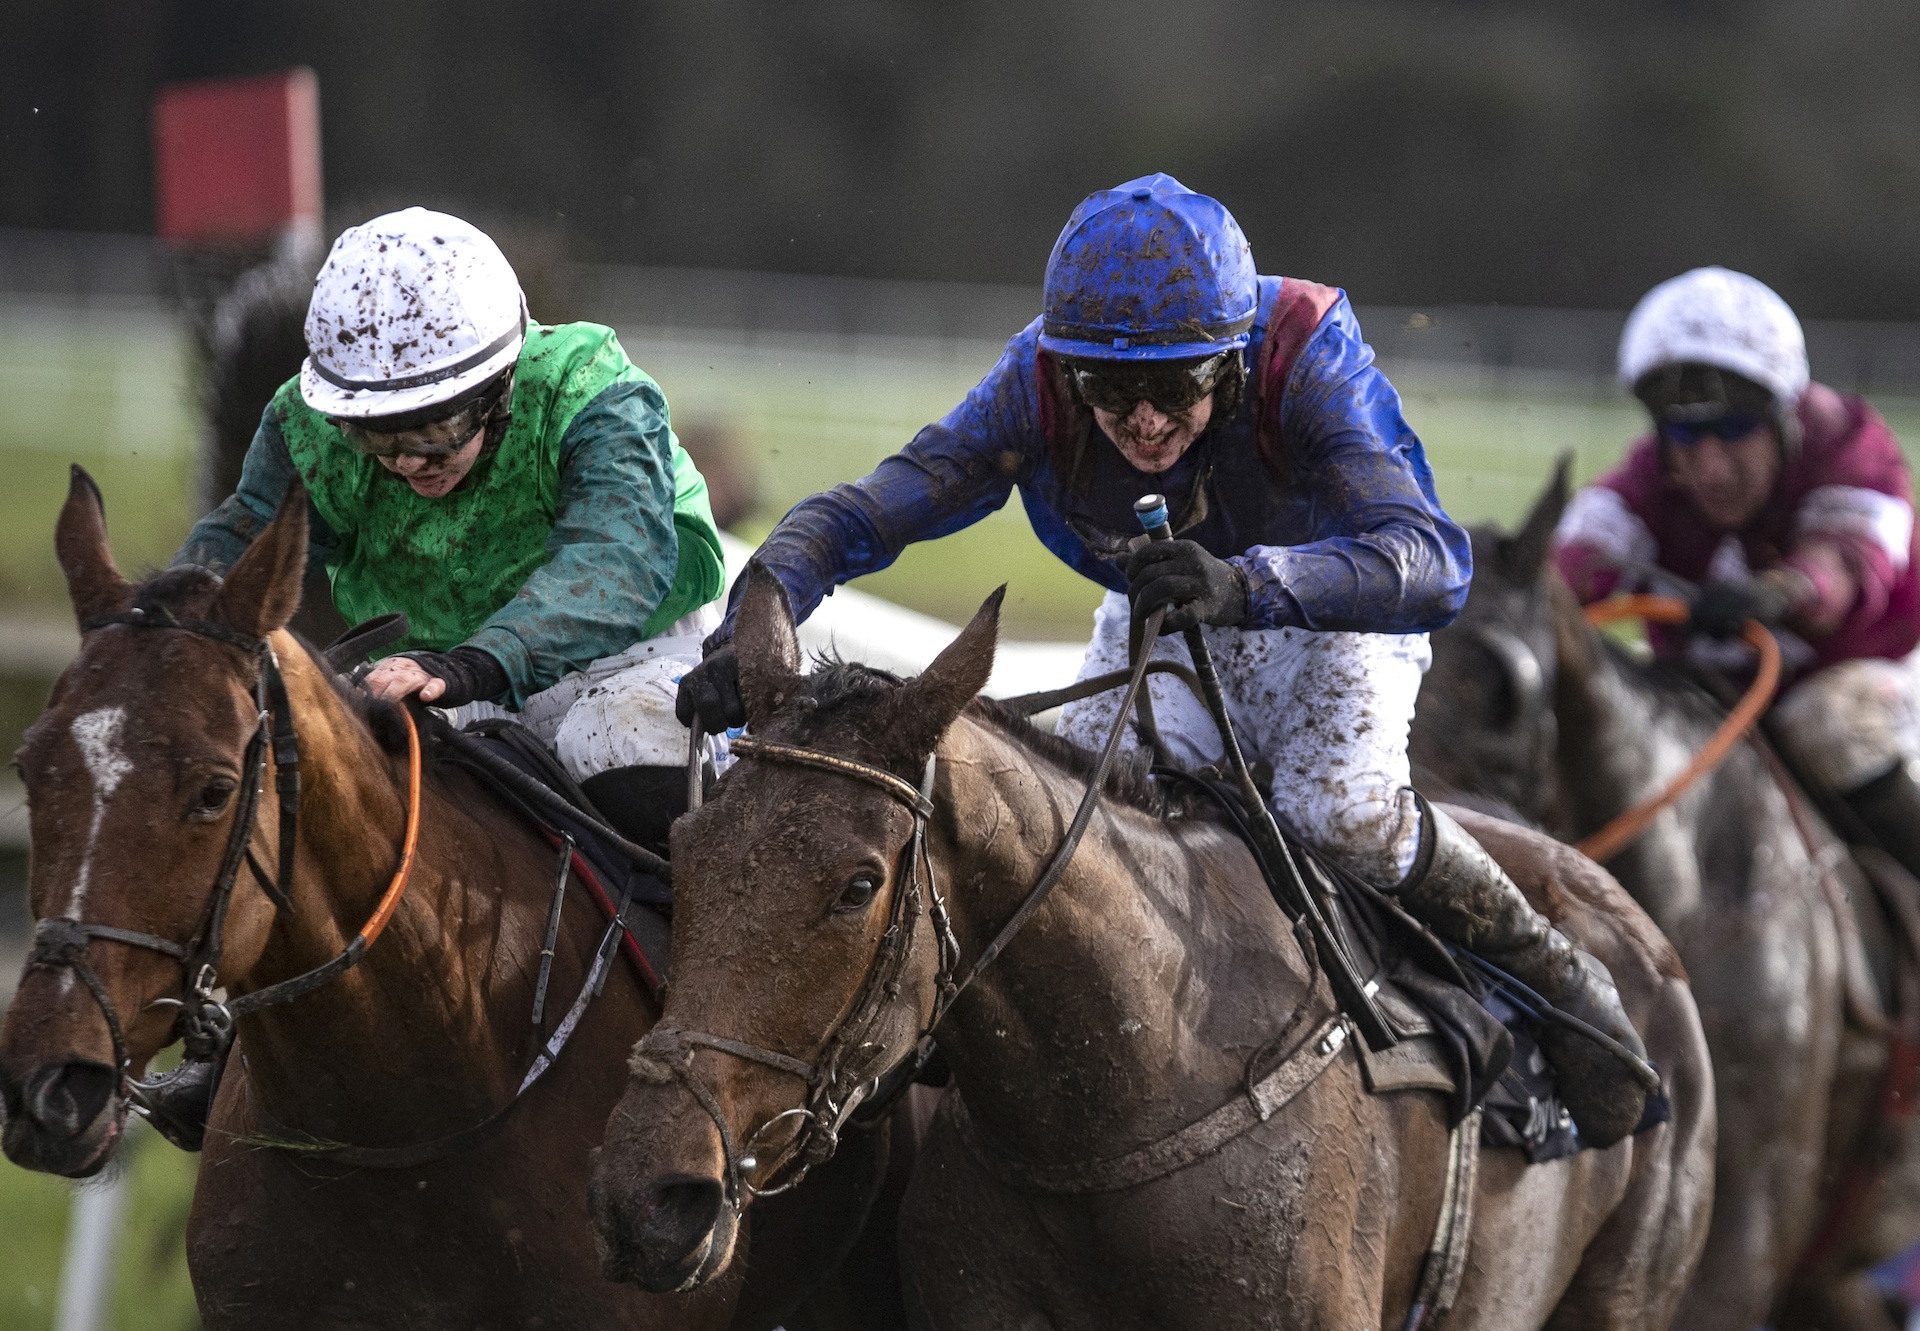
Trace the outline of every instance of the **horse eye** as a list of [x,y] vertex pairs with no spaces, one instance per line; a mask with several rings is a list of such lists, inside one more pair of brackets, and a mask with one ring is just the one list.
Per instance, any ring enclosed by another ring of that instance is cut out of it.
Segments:
[[208,820],[220,814],[227,806],[235,790],[235,782],[225,778],[218,778],[208,782],[198,794],[189,815],[197,820]]
[[862,871],[849,880],[835,905],[835,910],[839,912],[852,912],[865,909],[873,900],[878,890],[878,883],[871,873]]

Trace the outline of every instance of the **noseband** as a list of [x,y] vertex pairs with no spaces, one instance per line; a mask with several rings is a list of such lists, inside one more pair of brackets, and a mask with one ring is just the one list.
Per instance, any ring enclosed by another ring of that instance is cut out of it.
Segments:
[[[176,1006],[187,1059],[218,1063],[231,1042],[236,1017],[307,994],[355,964],[384,929],[410,878],[419,829],[421,761],[417,729],[403,707],[409,746],[409,800],[400,865],[374,913],[342,953],[310,971],[224,1003],[215,998],[225,925],[243,860],[276,910],[291,910],[289,891],[295,856],[299,797],[298,746],[288,695],[275,652],[267,639],[246,636],[209,621],[181,621],[163,607],[136,607],[123,614],[94,617],[81,622],[82,633],[115,625],[186,632],[232,646],[252,657],[256,666],[253,692],[257,721],[242,758],[243,774],[234,809],[234,819],[205,915],[191,940],[184,944],[152,934],[61,916],[38,921],[27,966],[70,970],[90,992],[109,1029],[120,1092],[143,1113],[146,1084],[132,1080],[123,1025],[99,977],[84,955],[95,938],[160,952],[180,963],[184,976],[181,997],[154,1000],[156,1006]],[[279,812],[276,874],[270,877],[250,848],[269,749],[273,757]]]

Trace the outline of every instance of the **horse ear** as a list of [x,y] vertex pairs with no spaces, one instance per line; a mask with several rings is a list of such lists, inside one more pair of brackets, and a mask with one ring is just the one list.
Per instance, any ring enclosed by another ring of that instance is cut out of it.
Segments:
[[1556,460],[1556,465],[1547,485],[1535,503],[1519,532],[1501,543],[1500,556],[1505,572],[1516,582],[1531,582],[1544,567],[1551,552],[1552,536],[1570,499],[1570,471],[1573,458],[1571,451],[1563,451]]
[[55,544],[56,558],[64,574],[76,616],[83,623],[92,618],[125,610],[129,600],[129,585],[115,566],[107,543],[103,501],[97,485],[85,469],[75,464],[71,469],[69,493],[56,523]]
[[215,600],[214,617],[242,634],[261,638],[286,625],[299,607],[308,553],[308,503],[305,487],[296,479],[288,488],[274,519],[264,528],[228,572]]
[[750,561],[743,576],[746,581],[733,638],[743,700],[751,726],[761,724],[787,700],[800,676],[800,651],[792,616],[784,590],[777,578],[756,559]]
[[989,595],[969,623],[920,675],[903,685],[893,710],[893,735],[889,744],[917,759],[931,753],[952,722],[987,683],[994,662],[1000,612],[1006,589],[1004,584]]

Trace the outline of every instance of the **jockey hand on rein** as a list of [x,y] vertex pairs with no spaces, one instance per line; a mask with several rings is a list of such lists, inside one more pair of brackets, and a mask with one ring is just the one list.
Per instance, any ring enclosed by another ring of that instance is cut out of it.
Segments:
[[690,725],[696,713],[708,734],[719,734],[731,727],[746,724],[744,702],[741,695],[737,659],[732,645],[728,643],[709,651],[702,662],[682,676],[676,698],[676,716],[683,725]]
[[481,699],[492,699],[508,692],[509,681],[505,670],[494,656],[479,647],[462,645],[449,652],[411,651],[398,654],[416,661],[428,674],[443,680],[445,691],[431,702],[433,706],[450,709]]
[[1162,605],[1170,608],[1162,627],[1162,633],[1178,632],[1201,624],[1236,626],[1244,624],[1251,614],[1249,589],[1243,572],[1235,565],[1210,554],[1196,542],[1178,539],[1143,543],[1131,555],[1125,567],[1136,620],[1143,620]]
[[1790,596],[1776,582],[1764,577],[1708,582],[1694,597],[1687,626],[1690,631],[1713,638],[1737,637],[1750,619],[1768,626],[1779,625],[1791,608]]

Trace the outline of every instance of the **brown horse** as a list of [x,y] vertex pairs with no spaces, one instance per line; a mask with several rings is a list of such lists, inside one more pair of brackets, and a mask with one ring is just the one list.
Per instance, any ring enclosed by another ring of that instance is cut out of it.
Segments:
[[[1131,771],[1109,786],[1057,889],[936,1026],[956,1081],[933,1124],[902,1217],[901,1246],[912,1314],[935,1327],[1400,1327],[1441,1206],[1450,1131],[1437,1095],[1369,1096],[1324,979],[1297,944],[1241,840],[1216,820],[1168,805]],[[675,825],[678,978],[659,1027],[634,1053],[635,1080],[611,1120],[592,1183],[596,1218],[618,1274],[660,1288],[684,1287],[724,1268],[742,1207],[831,1151],[834,1112],[915,1049],[960,962],[970,963],[1011,917],[1058,846],[1084,791],[1090,756],[975,698],[993,661],[998,597],[913,681],[845,664],[801,674],[790,616],[773,580],[753,578],[735,638],[755,744],[703,808]],[[1705,1233],[1712,1140],[1710,1072],[1692,1004],[1672,952],[1606,876],[1574,853],[1520,828],[1466,815],[1555,917],[1607,960],[1672,1090],[1673,1119],[1611,1148],[1529,1168],[1515,1151],[1486,1151],[1479,1163],[1479,1209],[1452,1326],[1494,1328],[1666,1326]]]
[[[574,893],[561,919],[544,1030],[528,1020],[557,864],[553,849],[467,774],[428,758],[422,778],[415,869],[389,925],[361,961],[300,998],[243,1015],[209,1130],[188,1232],[189,1264],[208,1326],[675,1327],[772,1326],[833,1270],[869,1207],[884,1141],[862,1141],[844,1173],[793,1195],[791,1208],[755,1226],[751,1274],[682,1296],[652,1296],[602,1280],[585,1204],[589,1154],[622,1085],[624,1053],[657,1016],[647,989],[623,966],[614,969],[552,1071],[493,1130],[412,1168],[356,1168],[271,1144],[320,1141],[396,1148],[462,1133],[508,1103],[535,1053],[588,975],[606,920]],[[177,1034],[182,962],[166,950],[206,938],[215,886],[243,848],[271,883],[281,854],[294,857],[281,910],[240,870],[213,965],[230,996],[252,994],[338,957],[368,921],[396,869],[409,820],[407,714],[347,688],[283,627],[297,605],[306,550],[306,504],[298,492],[222,582],[203,570],[175,570],[130,587],[111,563],[97,490],[77,468],[55,542],[77,614],[89,630],[18,755],[31,802],[31,900],[42,939],[0,1032],[5,1154],[25,1167],[82,1178],[106,1164],[125,1124],[130,1084]],[[296,845],[277,843],[278,797],[270,780],[249,812],[246,748],[260,716],[261,639],[277,658],[300,751]]]
[[[1769,1320],[1786,1327],[1889,1329],[1896,1324],[1864,1276],[1864,1268],[1920,1238],[1920,1161],[1910,1129],[1887,1134],[1874,1116],[1888,1061],[1887,1039],[1848,1020],[1847,959],[1851,922],[1835,910],[1840,893],[1863,898],[1867,887],[1813,808],[1798,811],[1814,845],[1804,839],[1786,794],[1756,750],[1743,745],[1611,862],[1620,880],[1672,940],[1688,969],[1714,1060],[1720,1128],[1714,1213],[1707,1248],[1678,1326],[1745,1331]],[[1474,532],[1475,577],[1467,608],[1454,626],[1437,635],[1413,731],[1415,764],[1442,787],[1498,800],[1571,840],[1588,834],[1663,787],[1717,727],[1721,711],[1706,694],[1663,666],[1635,663],[1591,627],[1548,562],[1550,538],[1568,498],[1564,464],[1518,533]],[[1823,887],[1823,865],[1837,876]]]

